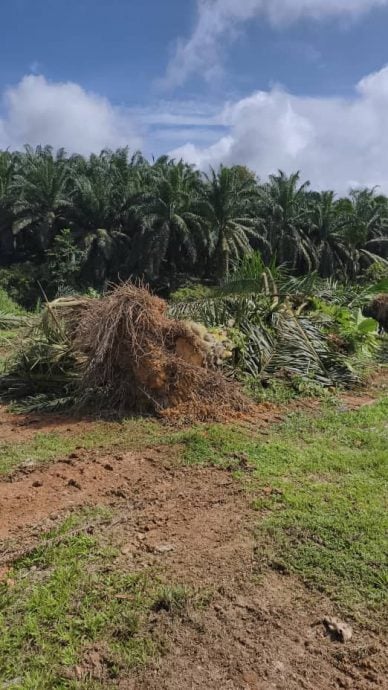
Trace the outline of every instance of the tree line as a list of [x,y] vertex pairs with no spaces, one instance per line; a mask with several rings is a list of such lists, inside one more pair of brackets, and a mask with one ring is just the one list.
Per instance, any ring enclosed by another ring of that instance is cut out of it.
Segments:
[[314,271],[323,277],[353,280],[378,257],[388,259],[388,198],[374,189],[352,190],[347,197],[337,197],[333,191],[312,191],[309,182],[302,182],[298,172],[288,175],[281,171],[262,182],[245,166],[221,167],[206,174],[183,162],[164,157],[150,162],[139,153],[130,156],[128,150],[104,151],[86,158],[80,155],[67,155],[64,150],[54,151],[49,147],[28,147],[22,152],[0,151],[0,285],[33,293],[38,278],[51,294],[60,287],[102,289],[108,282],[131,277],[143,279],[160,291],[168,292],[191,280],[218,282],[226,277],[238,260],[253,250],[259,251],[265,263],[283,265],[298,275]]

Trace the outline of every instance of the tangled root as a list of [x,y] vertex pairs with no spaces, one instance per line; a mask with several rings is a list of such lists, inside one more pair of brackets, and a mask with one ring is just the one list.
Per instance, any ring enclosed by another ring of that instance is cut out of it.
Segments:
[[250,403],[236,384],[227,380],[221,372],[208,368],[208,349],[201,333],[185,322],[168,318],[166,302],[150,294],[147,289],[125,282],[103,298],[84,301],[81,309],[77,308],[78,323],[75,328],[71,319],[73,346],[81,362],[80,399],[89,405],[94,402],[102,407],[109,407],[119,411],[149,412],[169,418],[183,418],[193,420],[220,419],[249,409]]

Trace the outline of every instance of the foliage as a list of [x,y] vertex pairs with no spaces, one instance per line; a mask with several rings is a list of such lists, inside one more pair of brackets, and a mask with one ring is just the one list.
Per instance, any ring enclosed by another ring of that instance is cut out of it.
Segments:
[[45,285],[44,275],[40,266],[27,261],[19,264],[13,264],[8,268],[0,268],[0,286],[9,296],[13,301],[19,304],[25,309],[31,311],[38,308],[42,297],[41,290],[38,285],[38,281]]
[[10,316],[16,316],[14,317],[25,315],[26,312],[22,309],[22,307],[15,302],[7,293],[4,289],[0,288],[0,313],[6,314]]
[[49,278],[55,283],[58,292],[62,292],[68,288],[76,289],[84,253],[76,246],[70,229],[65,229],[60,231],[53,241],[52,248],[46,251],[47,259],[47,267]]
[[182,287],[177,290],[171,294],[170,299],[172,303],[177,302],[190,302],[203,299],[212,297],[215,291],[213,288],[200,284],[195,285],[190,285]]
[[[183,162],[163,157],[149,163],[139,152],[130,157],[127,150],[105,151],[87,158],[77,155],[68,156],[62,149],[56,153],[49,147],[26,148],[24,152],[0,151],[0,264],[3,268],[0,284],[28,309],[34,308],[40,294],[36,281],[40,281],[50,298],[56,296],[57,280],[83,290],[89,286],[102,291],[109,282],[134,278],[144,279],[165,295],[192,281],[205,280],[219,284],[234,270],[235,264],[255,250],[261,251],[265,267],[285,266],[298,276],[312,273],[341,281],[354,280],[368,270],[368,279],[375,273],[374,280],[383,276],[388,266],[388,199],[374,190],[351,191],[348,197],[337,198],[332,191],[315,192],[295,173],[288,176],[282,171],[261,183],[252,172],[241,166],[223,166],[205,175]],[[59,247],[64,264],[68,254],[69,268],[52,265]],[[3,272],[12,267],[12,274]]]

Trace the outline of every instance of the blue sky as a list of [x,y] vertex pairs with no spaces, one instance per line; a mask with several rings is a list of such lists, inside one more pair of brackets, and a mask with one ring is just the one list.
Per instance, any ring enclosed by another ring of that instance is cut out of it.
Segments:
[[281,167],[289,171],[299,168],[318,186],[342,189],[353,185],[380,184],[388,188],[388,175],[384,152],[388,139],[388,0],[65,0],[1,0],[0,24],[3,28],[0,46],[0,146],[21,147],[25,143],[49,143],[86,153],[104,146],[140,146],[148,155],[173,152],[205,168],[210,164],[241,162],[250,165],[263,177]]

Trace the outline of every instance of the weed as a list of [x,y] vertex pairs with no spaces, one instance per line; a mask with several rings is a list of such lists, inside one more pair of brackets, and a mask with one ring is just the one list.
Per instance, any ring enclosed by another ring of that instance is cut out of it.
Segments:
[[163,586],[161,589],[152,606],[153,611],[157,612],[162,611],[166,611],[173,614],[181,614],[187,607],[192,594],[188,588],[181,586]]

